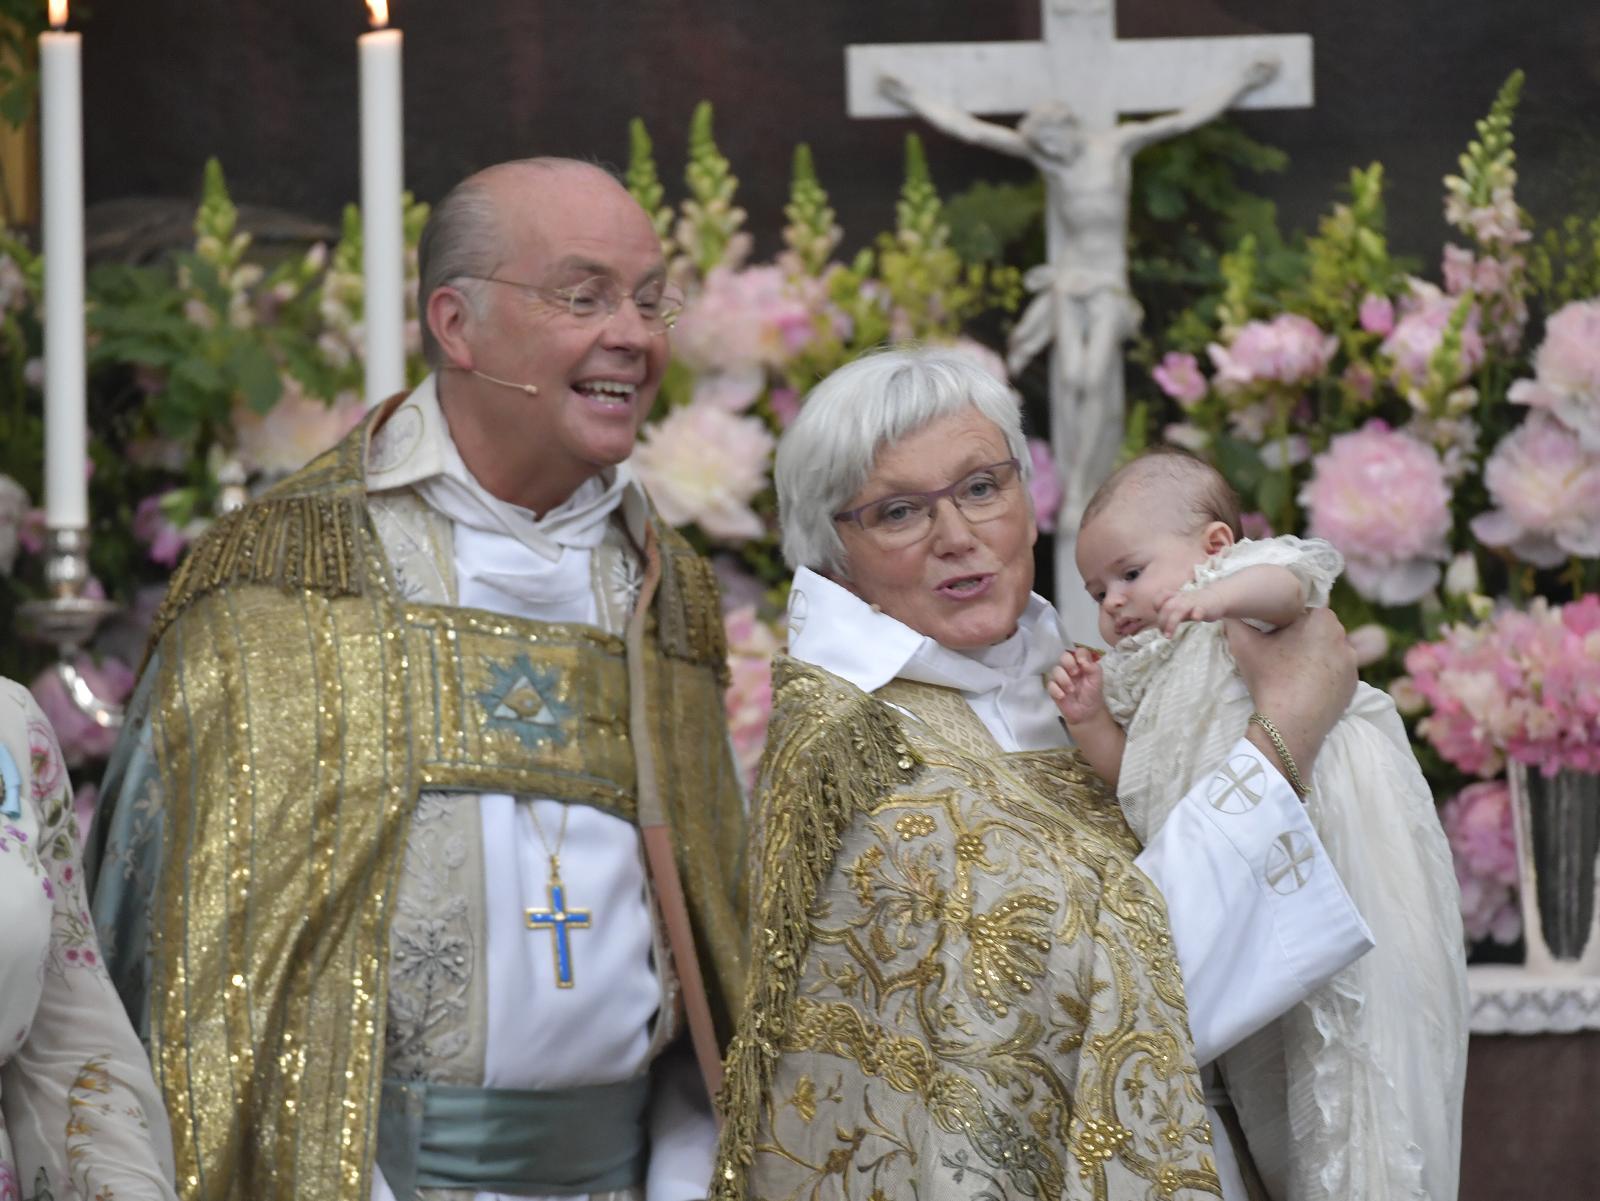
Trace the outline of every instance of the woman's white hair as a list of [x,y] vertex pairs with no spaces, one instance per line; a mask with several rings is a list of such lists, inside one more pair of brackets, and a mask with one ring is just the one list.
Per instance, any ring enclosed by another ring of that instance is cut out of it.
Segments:
[[833,519],[865,485],[880,449],[970,406],[999,427],[1026,480],[1031,474],[1031,461],[1022,429],[1018,399],[1008,386],[965,352],[950,347],[898,348],[871,353],[835,371],[810,392],[799,414],[778,443],[774,473],[784,556],[790,565],[848,576],[843,546]]

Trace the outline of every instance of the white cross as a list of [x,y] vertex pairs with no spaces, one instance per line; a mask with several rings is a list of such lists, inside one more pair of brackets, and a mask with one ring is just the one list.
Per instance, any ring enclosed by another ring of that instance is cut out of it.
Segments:
[[1315,865],[1315,853],[1307,839],[1292,830],[1279,835],[1268,851],[1265,870],[1266,883],[1277,893],[1287,895],[1299,890],[1307,883]]
[[1240,755],[1230,760],[1212,781],[1209,790],[1209,803],[1220,812],[1233,815],[1249,812],[1259,804],[1265,792],[1265,770],[1259,761],[1250,756]]
[[847,46],[847,110],[852,117],[906,117],[905,109],[880,94],[877,81],[883,74],[897,77],[933,98],[978,115],[1020,113],[1051,99],[1068,105],[1088,129],[1108,128],[1121,115],[1175,110],[1243,72],[1252,62],[1275,57],[1281,66],[1275,79],[1242,98],[1242,108],[1294,108],[1312,105],[1312,40],[1309,35],[1261,35],[1117,40],[1112,0],[1041,0],[1044,38],[1040,42],[912,43]]

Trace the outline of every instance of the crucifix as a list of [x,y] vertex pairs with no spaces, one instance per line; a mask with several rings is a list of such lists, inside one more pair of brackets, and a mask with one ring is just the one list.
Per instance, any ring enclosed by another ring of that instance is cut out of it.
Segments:
[[551,880],[547,883],[548,909],[529,909],[525,911],[526,925],[531,929],[547,928],[552,934],[557,988],[571,988],[574,984],[568,929],[582,929],[591,926],[591,912],[586,910],[567,910],[564,899],[564,887],[553,865]]
[[[1083,588],[1074,558],[1078,521],[1093,492],[1115,466],[1126,427],[1121,346],[1138,331],[1143,316],[1129,289],[1126,242],[1132,159],[1145,145],[1195,129],[1231,106],[1262,108],[1306,107],[1312,100],[1311,41],[1308,35],[1116,39],[1114,0],[1042,0],[1043,40],[1036,42],[865,45],[846,48],[848,110],[857,118],[919,115],[944,133],[1031,161],[1046,179],[1048,259],[1024,277],[1034,297],[1011,335],[1007,362],[1013,374],[1049,346],[1052,447],[1065,490],[1056,535],[1056,603],[1075,639],[1096,638],[1095,607]],[[1016,127],[980,120],[978,114],[1024,113]],[[1119,123],[1122,114],[1166,112],[1164,117]]]

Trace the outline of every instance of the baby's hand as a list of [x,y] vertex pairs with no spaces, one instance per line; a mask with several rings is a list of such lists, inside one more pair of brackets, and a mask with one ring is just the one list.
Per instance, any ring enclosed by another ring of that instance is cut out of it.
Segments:
[[1161,604],[1156,621],[1164,635],[1171,638],[1180,624],[1186,621],[1219,621],[1227,615],[1220,598],[1207,587],[1194,590],[1174,593]]
[[1051,669],[1046,685],[1048,693],[1068,723],[1076,725],[1090,720],[1106,711],[1102,693],[1103,676],[1099,661],[1091,651],[1080,648],[1065,652],[1057,666]]

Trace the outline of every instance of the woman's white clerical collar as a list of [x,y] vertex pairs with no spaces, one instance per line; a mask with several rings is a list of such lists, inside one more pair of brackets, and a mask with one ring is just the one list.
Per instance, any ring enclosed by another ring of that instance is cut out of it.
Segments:
[[[1005,642],[992,649],[996,655],[974,656],[947,648],[872,607],[841,585],[804,566],[797,571],[790,595],[788,622],[788,653],[794,658],[835,674],[870,693],[899,677],[980,694],[1000,686],[1012,675],[1006,650],[1024,662],[1038,656],[1028,653],[1041,636],[1059,644],[1058,624],[1053,608],[1041,597],[1033,595],[1013,637],[1022,639],[1024,650],[1019,654]],[[1051,660],[1061,652],[1052,650]]]

